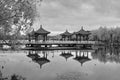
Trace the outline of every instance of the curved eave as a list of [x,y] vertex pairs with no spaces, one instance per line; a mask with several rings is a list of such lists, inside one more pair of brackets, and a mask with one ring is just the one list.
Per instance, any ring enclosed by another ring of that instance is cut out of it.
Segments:
[[83,63],[91,60],[92,59],[86,58],[74,58],[75,60],[81,63]]
[[70,33],[67,31],[59,35],[64,36],[71,36],[73,34],[71,33]]
[[77,34],[86,35],[88,35],[92,34],[88,31],[79,31],[73,34]]
[[46,30],[41,27],[36,31],[35,30],[35,34],[50,34],[50,32]]

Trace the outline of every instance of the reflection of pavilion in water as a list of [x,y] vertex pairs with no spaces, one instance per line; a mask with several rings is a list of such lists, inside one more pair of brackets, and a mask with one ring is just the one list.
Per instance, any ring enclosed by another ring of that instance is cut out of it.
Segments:
[[120,50],[119,48],[112,47],[108,47],[110,48],[103,47],[103,48],[97,50],[93,53],[92,54],[93,59],[97,59],[101,62],[105,62],[103,63],[109,62],[113,62],[120,63],[120,52],[119,54]]
[[71,53],[71,51],[66,52],[64,51],[59,55],[65,58],[67,62],[67,59],[73,56]]
[[81,51],[83,52],[79,51],[76,51],[76,54],[74,60],[75,60],[81,63],[81,67],[83,64],[84,63],[91,60],[88,55],[88,51]]
[[40,68],[42,68],[42,64],[43,65],[50,62],[50,60],[46,58],[48,57],[46,56],[48,56],[46,52],[42,51],[42,54],[41,52],[39,56],[38,53],[39,55],[39,51],[29,51],[29,54],[27,56],[31,58],[32,58],[32,60],[40,65]]

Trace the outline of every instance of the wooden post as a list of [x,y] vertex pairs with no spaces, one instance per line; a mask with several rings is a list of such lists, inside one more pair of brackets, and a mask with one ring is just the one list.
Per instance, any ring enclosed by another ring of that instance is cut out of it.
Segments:
[[45,41],[45,35],[43,35],[43,41]]
[[29,42],[31,42],[31,38],[29,34],[28,36],[29,40],[28,38]]
[[81,37],[82,37],[80,34],[80,40],[81,42]]
[[76,33],[76,41],[78,41],[78,35]]
[[47,41],[47,33],[45,36],[45,41]]

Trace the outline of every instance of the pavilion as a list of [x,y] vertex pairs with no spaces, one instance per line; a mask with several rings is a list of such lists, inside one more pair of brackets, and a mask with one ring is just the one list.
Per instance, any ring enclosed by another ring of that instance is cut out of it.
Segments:
[[67,62],[67,59],[73,56],[71,53],[72,52],[68,52],[66,53],[67,52],[63,52],[59,55],[65,58]]
[[48,60],[47,57],[48,56],[46,52],[42,52],[43,56],[41,56],[37,57],[33,60],[40,65],[40,68],[42,68],[42,64],[43,65],[50,62],[49,58]]
[[71,36],[73,35],[69,32],[68,31],[67,29],[64,33],[60,34],[62,38],[63,41],[67,41],[71,40]]
[[37,55],[39,54],[38,51],[34,51],[36,52],[34,53],[30,51],[29,50],[29,54],[27,56],[31,58],[33,62],[34,61],[36,64],[37,62],[40,66],[41,69],[43,65],[50,62],[49,58],[48,60],[47,57],[48,56],[47,53],[44,52],[40,53],[44,56]]
[[82,26],[80,31],[79,29],[79,31],[74,33],[76,36],[76,40],[79,41],[88,41],[89,37],[90,33],[91,35],[90,31],[85,31]]
[[29,51],[29,54],[27,56],[33,60],[37,57],[39,57],[39,55],[35,52],[34,54],[33,51]]
[[84,63],[91,60],[88,56],[88,52],[86,57],[84,54],[84,51],[82,56],[81,53],[81,51],[78,55],[76,52],[76,55],[74,59],[75,60],[81,63],[81,67],[83,64]]
[[[42,28],[42,25],[40,25],[40,28],[36,31],[33,30],[31,33],[29,33],[29,39],[31,39],[30,37],[34,37],[35,41],[38,41],[39,39],[40,34],[43,38],[43,41],[46,41],[47,39],[47,35],[51,33],[50,32]],[[31,40],[29,40],[29,41],[30,41]]]
[[50,32],[42,28],[42,24],[39,29],[36,31],[35,32],[35,40],[38,40],[39,35],[42,35],[43,37],[43,41],[46,41],[47,39],[47,35],[51,33]]
[[43,65],[50,62],[51,61],[44,57],[40,58],[42,57],[37,57],[39,58],[35,58],[34,61],[40,65],[40,67],[41,69]]

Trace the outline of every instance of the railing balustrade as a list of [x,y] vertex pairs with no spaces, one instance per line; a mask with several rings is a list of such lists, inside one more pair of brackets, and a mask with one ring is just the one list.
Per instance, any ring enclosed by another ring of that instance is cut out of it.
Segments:
[[[14,43],[26,44],[30,44],[28,43],[35,44],[53,44],[51,43],[55,44],[59,43],[62,44],[66,44],[64,43],[69,44],[95,44],[99,42],[93,41],[57,41],[53,40],[55,41],[50,40],[46,41],[42,41],[38,40],[40,41],[31,40],[30,42],[27,40],[19,40],[16,42]],[[6,43],[10,44],[10,42],[8,40],[4,41],[0,40],[0,44],[2,44]]]

